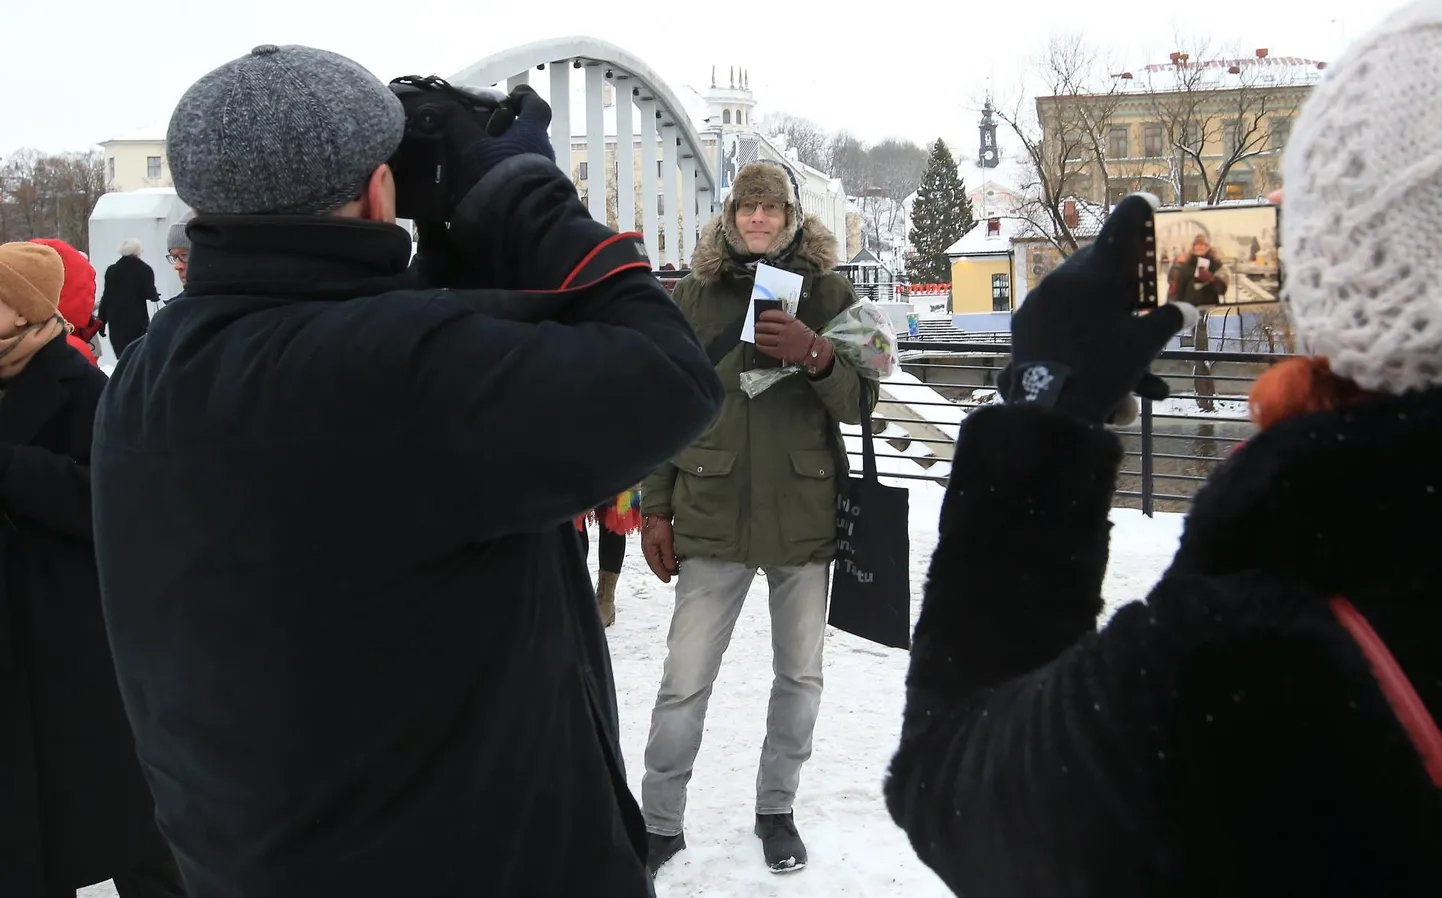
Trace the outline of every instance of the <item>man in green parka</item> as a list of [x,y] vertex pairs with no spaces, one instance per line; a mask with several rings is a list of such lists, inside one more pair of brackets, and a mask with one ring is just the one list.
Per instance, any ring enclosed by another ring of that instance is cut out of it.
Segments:
[[[862,401],[873,407],[877,390],[816,333],[857,299],[849,281],[835,271],[837,239],[816,217],[803,215],[794,175],[777,162],[746,164],[737,174],[721,215],[702,229],[689,273],[672,295],[699,335],[727,390],[721,415],[709,431],[643,484],[643,549],[650,567],[663,582],[678,578],[667,655],[646,750],[642,791],[653,872],[684,847],[683,822],[686,788],[701,740],[710,692],[746,595],[758,570],[765,572],[769,588],[775,673],[757,782],[756,828],[770,869],[784,873],[805,867],[807,856],[791,815],[803,763],[809,758],[822,690],[822,653],[831,562],[834,556],[838,479],[848,468],[837,422],[858,423]],[[797,317],[767,310],[755,324],[755,345],[739,341],[740,323],[748,313],[757,262],[793,271],[805,277]],[[762,355],[804,368],[750,399],[740,388],[740,373],[757,367]]]

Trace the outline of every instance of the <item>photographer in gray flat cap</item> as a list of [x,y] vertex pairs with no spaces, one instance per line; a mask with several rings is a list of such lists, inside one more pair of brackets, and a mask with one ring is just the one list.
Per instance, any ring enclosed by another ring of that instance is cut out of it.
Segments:
[[[194,209],[185,293],[116,369],[97,415],[93,462],[96,541],[104,603],[119,679],[160,822],[195,898],[651,895],[644,826],[625,779],[606,638],[572,519],[633,485],[689,444],[717,415],[724,391],[694,334],[650,269],[636,235],[619,235],[591,219],[549,146],[550,108],[528,87],[486,102],[428,78],[386,86],[352,60],[317,49],[266,45],[205,75],[183,95],[166,141],[177,194]],[[628,436],[609,449],[556,432],[600,433],[625,420]],[[396,214],[425,222],[418,267]],[[669,413],[637,419],[630,411],[641,394]],[[414,172],[442,161],[444,194]]]

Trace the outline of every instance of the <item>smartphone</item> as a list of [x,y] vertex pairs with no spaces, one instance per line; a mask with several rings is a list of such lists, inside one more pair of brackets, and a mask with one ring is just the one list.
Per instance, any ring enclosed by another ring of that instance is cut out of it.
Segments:
[[[780,300],[756,299],[752,301],[755,319],[754,324],[759,321],[761,314],[768,310],[784,310],[784,303]],[[755,355],[755,368],[782,368],[782,360],[774,358],[758,351]]]
[[1174,299],[1205,307],[1227,304],[1259,304],[1279,302],[1284,278],[1280,262],[1280,206],[1262,202],[1225,206],[1164,208],[1154,212],[1151,225],[1143,239],[1146,255],[1138,267],[1140,281],[1137,305],[1139,310],[1151,309]]

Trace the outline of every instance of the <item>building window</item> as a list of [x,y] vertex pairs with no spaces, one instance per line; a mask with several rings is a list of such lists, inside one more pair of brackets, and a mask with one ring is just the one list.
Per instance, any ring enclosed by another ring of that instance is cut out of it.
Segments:
[[1107,146],[1108,157],[1112,159],[1125,159],[1130,157],[1129,140],[1129,129],[1125,127],[1113,127],[1109,130]]
[[1126,185],[1120,185],[1112,184],[1109,189],[1109,201],[1113,206],[1119,203],[1131,192]]
[[1269,120],[1269,134],[1270,148],[1279,151],[1284,149],[1290,138],[1292,123],[1291,119],[1283,118],[1274,118]]
[[1079,130],[1069,130],[1063,134],[1063,149],[1066,162],[1078,162],[1084,160],[1086,147],[1084,134]]
[[1009,275],[1005,274],[994,274],[992,280],[993,312],[1002,312],[1011,310]]
[[1224,123],[1222,135],[1222,152],[1225,157],[1235,157],[1241,149],[1242,131],[1241,122],[1233,120]]
[[147,178],[153,180],[161,178],[162,166],[162,160],[160,156],[149,156],[147,159]]
[[108,157],[107,162],[107,178],[113,181],[115,177],[115,157]]
[[1189,121],[1184,124],[1182,137],[1183,145],[1193,154],[1200,155],[1204,148],[1204,139],[1203,130],[1200,123],[1196,121]]
[[660,178],[664,176],[663,167],[664,160],[657,160],[657,177]]
[[1143,126],[1143,153],[1145,157],[1156,158],[1164,156],[1164,139],[1162,126],[1157,124],[1151,124]]
[[588,180],[588,162],[583,161],[579,163],[578,172],[578,180]]
[[1073,197],[1091,200],[1092,194],[1092,178],[1088,172],[1072,172],[1065,175],[1061,186],[1061,195],[1065,197]]
[[1243,179],[1229,180],[1225,185],[1225,198],[1228,200],[1240,200],[1245,199],[1252,195],[1251,184],[1249,180]]
[[657,199],[657,212],[658,216],[665,216],[665,211],[664,194],[658,194]]
[[1183,203],[1198,203],[1203,202],[1203,196],[1202,185],[1199,180],[1188,178],[1183,185],[1183,194],[1182,199]]
[[722,123],[725,124],[731,124],[732,120],[731,111],[728,109],[723,110]]

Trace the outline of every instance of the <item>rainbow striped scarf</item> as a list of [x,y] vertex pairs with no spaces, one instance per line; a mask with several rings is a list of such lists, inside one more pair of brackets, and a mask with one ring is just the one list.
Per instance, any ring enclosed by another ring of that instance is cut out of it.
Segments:
[[578,530],[584,530],[588,521],[592,521],[617,534],[626,535],[637,532],[641,529],[643,519],[640,509],[641,497],[640,486],[638,485],[615,496],[613,503],[578,516],[575,520],[575,525]]

